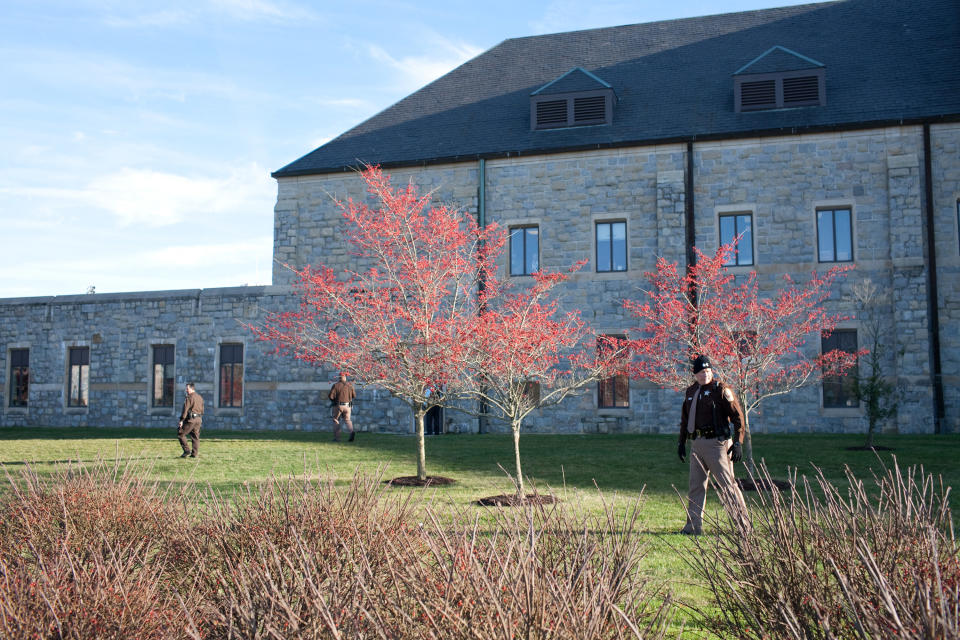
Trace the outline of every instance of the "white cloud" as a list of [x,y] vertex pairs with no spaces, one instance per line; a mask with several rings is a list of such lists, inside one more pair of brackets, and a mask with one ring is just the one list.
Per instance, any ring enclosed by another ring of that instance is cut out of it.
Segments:
[[268,171],[257,165],[252,164],[235,170],[230,175],[219,178],[197,178],[149,170],[125,169],[98,178],[91,182],[83,192],[85,198],[92,204],[113,214],[122,225],[139,224],[156,227],[174,224],[195,215],[229,212],[261,205],[273,197],[274,185]]
[[246,240],[230,243],[173,246],[146,252],[137,256],[137,263],[147,266],[162,266],[176,263],[178,267],[188,267],[192,268],[234,265],[251,266],[255,262],[251,257],[260,254],[270,255],[272,251],[272,238],[268,236],[257,240]]
[[149,13],[127,16],[109,16],[104,19],[105,24],[112,27],[119,28],[167,27],[176,25],[185,24],[190,21],[190,17],[187,12],[178,10],[163,10]]
[[[651,16],[656,10],[649,3],[619,0],[598,0],[588,3],[584,3],[577,0],[552,0],[538,20],[531,21],[530,26],[533,32],[539,34],[561,32],[644,22],[659,19]],[[675,12],[669,3],[654,3],[664,13]]]
[[324,107],[331,107],[349,109],[359,109],[368,110],[374,108],[373,104],[368,100],[360,98],[335,98],[313,97],[306,97],[304,100],[317,106]]
[[[138,242],[132,240],[129,246],[135,248],[126,254],[112,249],[109,261],[100,252],[81,259],[44,256],[37,260],[25,260],[5,266],[0,264],[0,298],[45,295],[67,295],[84,293],[89,286],[95,286],[97,292],[145,291],[269,284],[272,273],[272,239],[269,235],[217,244],[179,245],[156,250],[137,250]],[[24,282],[24,273],[30,273],[29,281]]]
[[[22,78],[66,91],[81,91],[80,95],[91,96],[98,91],[107,93],[112,100],[122,99],[128,102],[151,102],[157,98],[183,104],[191,96],[210,96],[235,102],[261,101],[266,97],[243,88],[233,81],[219,74],[157,66],[133,64],[121,57],[96,53],[63,50],[34,46],[0,47],[0,55],[5,61],[6,76],[14,83]],[[23,107],[28,108],[32,105],[27,102]],[[35,109],[45,107],[38,104]]]
[[205,3],[191,2],[180,2],[178,7],[168,7],[161,10],[138,13],[139,7],[119,4],[111,8],[113,12],[102,19],[105,25],[116,28],[146,28],[190,26],[204,19],[221,19],[225,17],[242,22],[270,22],[281,23],[298,22],[317,19],[317,14],[310,9],[291,2],[282,2],[267,0],[209,0]]
[[273,2],[266,0],[211,0],[211,5],[216,11],[230,16],[237,20],[248,21],[268,20],[282,22],[292,22],[317,18],[316,14],[308,9],[291,3]]
[[431,53],[420,55],[408,55],[397,58],[378,45],[370,43],[366,47],[368,55],[386,65],[399,74],[401,89],[411,91],[430,83],[472,58],[480,54],[484,50],[464,42],[455,42],[434,33],[425,44]]
[[159,227],[175,224],[194,216],[209,216],[214,214],[269,211],[275,196],[275,184],[267,170],[255,163],[234,169],[222,177],[194,177],[152,170],[126,168],[94,178],[83,188],[36,188],[32,187],[0,189],[0,193],[44,200],[57,200],[82,206],[91,206],[114,217],[121,226],[136,225]]

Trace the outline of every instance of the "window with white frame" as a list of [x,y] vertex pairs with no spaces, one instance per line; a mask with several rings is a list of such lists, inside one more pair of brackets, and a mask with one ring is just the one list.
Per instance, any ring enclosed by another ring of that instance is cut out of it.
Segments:
[[737,242],[733,253],[724,266],[749,266],[754,265],[752,227],[752,213],[739,213],[719,214],[719,223],[720,245],[729,245]]
[[153,345],[152,394],[151,402],[153,407],[172,407],[174,402],[174,375],[175,353],[174,345]]
[[510,276],[523,276],[530,275],[540,270],[539,261],[539,227],[534,225],[513,227],[510,230]]
[[89,402],[90,347],[86,346],[70,347],[68,351],[68,376],[67,387],[68,397],[67,406],[76,408],[81,407],[87,407]]
[[28,407],[30,369],[29,368],[29,349],[23,348],[10,349],[9,355],[10,361],[10,369],[8,401],[9,407]]
[[595,223],[596,259],[596,272],[618,272],[627,270],[626,221],[604,221]]
[[[845,374],[840,376],[827,376],[822,379],[823,403],[823,408],[855,408],[859,406],[854,387],[857,374],[856,366]],[[824,354],[834,350],[840,350],[847,353],[856,353],[858,349],[857,329],[836,329],[827,337],[821,337],[821,349]]]
[[[629,377],[624,373],[619,373],[598,381],[597,394],[598,408],[629,408]],[[597,341],[597,349],[599,354],[610,353],[619,346],[616,342],[625,338],[621,335],[612,335],[608,336],[600,336]]]
[[817,209],[817,218],[818,261],[822,263],[827,262],[846,262],[853,261],[853,237],[852,214],[850,207],[843,208]]
[[220,347],[219,376],[220,391],[219,396],[219,406],[225,408],[239,408],[243,406],[243,378],[244,356],[242,343],[221,343]]

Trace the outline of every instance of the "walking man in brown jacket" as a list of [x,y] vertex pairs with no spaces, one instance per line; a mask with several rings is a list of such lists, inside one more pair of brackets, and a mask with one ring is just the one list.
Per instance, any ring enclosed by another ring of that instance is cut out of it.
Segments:
[[348,440],[352,442],[355,438],[355,430],[351,419],[352,403],[356,396],[353,385],[347,381],[347,376],[346,372],[340,372],[339,381],[333,385],[328,396],[332,403],[332,416],[334,425],[333,429],[334,433],[334,441],[340,441],[340,420],[342,417],[350,433]]
[[[183,450],[181,458],[198,456],[199,436],[204,410],[204,403],[202,397],[196,392],[194,382],[186,383],[185,390],[186,394],[177,430],[179,441]],[[192,442],[192,450],[188,447],[187,438],[188,434]]]
[[[689,481],[686,524],[680,533],[690,535],[701,535],[706,491],[712,473],[718,492],[725,494],[724,502],[735,511],[732,515],[749,530],[746,506],[734,475],[733,464],[742,459],[742,443],[744,436],[742,411],[733,389],[714,378],[709,358],[701,355],[693,361],[693,372],[697,382],[686,389],[682,406],[678,453],[681,462],[685,461],[687,439],[692,440],[689,468]],[[730,422],[734,427],[731,435]]]

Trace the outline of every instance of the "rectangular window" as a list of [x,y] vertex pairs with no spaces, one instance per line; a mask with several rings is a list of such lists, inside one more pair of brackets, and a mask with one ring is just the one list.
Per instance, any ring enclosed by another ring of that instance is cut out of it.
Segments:
[[11,349],[10,354],[9,407],[28,407],[29,378],[29,349]]
[[153,352],[152,407],[172,407],[174,402],[174,345],[153,345]]
[[852,217],[850,208],[841,209],[826,209],[817,211],[818,262],[848,262],[853,260],[852,235]]
[[517,227],[510,229],[510,272],[511,276],[530,275],[539,271],[539,226],[528,226],[526,227]]
[[[627,374],[617,374],[598,382],[598,408],[629,408],[629,380]],[[624,336],[602,336],[597,343],[597,349],[600,354],[612,348],[610,343],[603,339],[607,337],[623,340]]]
[[70,347],[68,353],[69,376],[68,385],[68,407],[87,407],[89,398],[89,376],[90,354],[89,347]]
[[[859,404],[854,392],[853,383],[857,374],[856,366],[851,371],[842,376],[834,376],[824,377],[822,382],[823,392],[823,408],[856,408]],[[855,353],[857,349],[857,331],[853,329],[837,329],[832,332],[828,338],[821,338],[822,353],[827,353],[836,349],[849,353]]]
[[597,222],[595,228],[596,250],[596,272],[614,272],[627,271],[626,222]]
[[242,407],[243,359],[243,344],[223,343],[220,347],[220,384],[219,407]]
[[523,394],[527,397],[534,406],[538,406],[541,398],[541,386],[539,381],[533,381],[529,380],[524,382]]
[[754,264],[753,258],[752,235],[752,214],[748,213],[737,213],[719,215],[720,245],[729,245],[739,238],[733,254],[729,260],[725,262],[725,266],[749,266]]

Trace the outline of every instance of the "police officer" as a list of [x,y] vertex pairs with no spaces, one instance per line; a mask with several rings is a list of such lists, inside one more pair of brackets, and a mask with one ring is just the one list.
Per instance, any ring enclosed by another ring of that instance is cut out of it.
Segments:
[[353,385],[347,381],[347,372],[340,372],[339,381],[334,384],[329,393],[328,397],[332,404],[332,413],[334,436],[333,441],[340,441],[340,420],[342,417],[350,433],[348,440],[352,442],[355,438],[355,432],[351,417],[352,409],[352,403],[356,396]]
[[[689,482],[686,524],[680,533],[688,535],[701,535],[706,491],[711,473],[720,492],[729,492],[727,504],[738,510],[735,517],[747,526],[746,506],[734,476],[733,464],[742,459],[743,413],[736,396],[728,385],[714,379],[710,361],[706,356],[700,355],[693,362],[693,372],[696,382],[686,389],[682,406],[678,453],[681,463],[686,459],[686,440],[692,440],[689,468]],[[730,429],[731,421],[733,425],[732,435]]]
[[[178,439],[183,450],[181,458],[198,456],[199,436],[204,410],[204,403],[200,394],[196,393],[194,382],[186,383],[185,390],[186,394],[178,426]],[[191,438],[192,450],[188,446],[186,438],[187,434]]]

